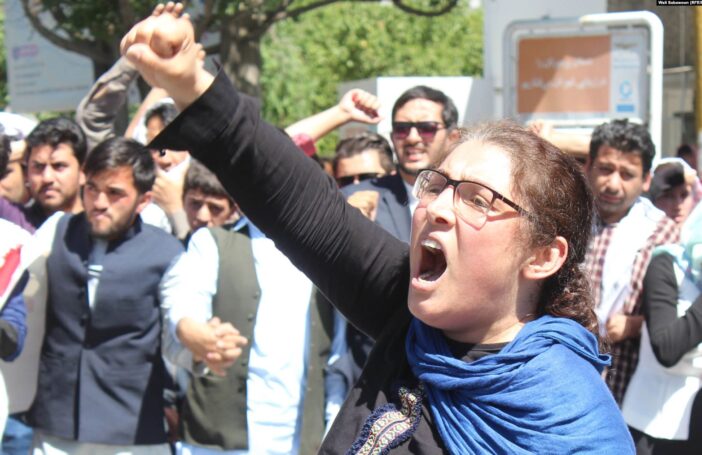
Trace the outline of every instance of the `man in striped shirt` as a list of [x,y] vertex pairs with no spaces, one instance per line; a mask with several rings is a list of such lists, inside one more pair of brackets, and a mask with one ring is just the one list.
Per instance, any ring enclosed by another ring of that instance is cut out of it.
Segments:
[[597,127],[593,132],[588,158],[585,169],[596,201],[599,217],[595,226],[585,265],[591,279],[596,308],[602,334],[606,334],[611,344],[613,360],[607,376],[607,381],[617,402],[621,402],[638,360],[640,333],[643,320],[640,310],[640,301],[642,282],[653,248],[658,245],[675,241],[678,233],[675,223],[654,207],[649,200],[641,197],[641,193],[648,190],[651,179],[650,171],[655,151],[653,143],[645,126],[631,123],[626,120],[614,120]]

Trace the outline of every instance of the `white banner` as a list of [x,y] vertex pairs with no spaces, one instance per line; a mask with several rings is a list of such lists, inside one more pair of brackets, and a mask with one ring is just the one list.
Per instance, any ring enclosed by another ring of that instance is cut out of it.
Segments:
[[93,69],[92,62],[84,56],[58,48],[42,37],[31,25],[24,13],[20,0],[5,0],[5,41],[7,58],[8,82],[11,109],[15,112],[60,111],[74,110],[82,98],[89,90],[93,82]]

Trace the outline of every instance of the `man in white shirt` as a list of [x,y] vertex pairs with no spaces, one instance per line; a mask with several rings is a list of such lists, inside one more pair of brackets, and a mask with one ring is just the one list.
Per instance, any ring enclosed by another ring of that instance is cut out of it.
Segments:
[[[325,427],[323,373],[329,354],[333,317],[325,301],[316,301],[312,283],[254,226],[244,219],[232,226],[200,228],[191,236],[187,252],[178,263],[177,285],[166,303],[169,308],[166,359],[191,370],[194,361],[206,358],[215,340],[210,330],[222,320],[231,323],[249,342],[224,379],[215,378],[211,373],[193,377],[189,385],[181,416],[182,441],[178,448],[179,453],[283,454],[312,453],[319,447]],[[203,174],[196,180],[210,192],[219,183],[214,175],[205,170],[213,181],[205,182]],[[189,218],[196,218],[196,212],[188,212]],[[343,396],[332,401],[340,402]]]

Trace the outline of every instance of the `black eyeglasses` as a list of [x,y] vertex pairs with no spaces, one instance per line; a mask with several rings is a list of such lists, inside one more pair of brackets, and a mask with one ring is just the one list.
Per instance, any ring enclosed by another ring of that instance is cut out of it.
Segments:
[[405,140],[411,133],[412,128],[416,129],[418,134],[424,142],[431,142],[439,130],[445,128],[445,126],[438,122],[432,121],[423,121],[421,122],[392,122],[392,137],[399,140]]
[[498,192],[480,183],[467,180],[452,180],[438,170],[422,170],[418,175],[412,192],[422,205],[425,206],[435,199],[449,186],[454,187],[454,208],[459,217],[469,224],[479,229],[484,225],[488,215],[498,215],[494,211],[494,204],[496,200],[500,200],[523,216],[531,217],[530,213]]
[[368,180],[382,176],[378,173],[361,173],[359,174],[346,176],[337,178],[336,180],[339,187],[340,188],[356,183],[366,180]]

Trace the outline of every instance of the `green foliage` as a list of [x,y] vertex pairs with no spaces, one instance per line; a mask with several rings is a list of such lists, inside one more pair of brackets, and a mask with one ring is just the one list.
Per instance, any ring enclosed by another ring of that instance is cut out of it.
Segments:
[[[265,37],[262,48],[263,60],[262,84],[264,95],[264,118],[282,127],[329,107],[337,102],[337,87],[340,82],[383,76],[458,76],[479,75],[482,71],[482,11],[469,9],[463,2],[449,13],[440,17],[428,18],[405,13],[389,4],[363,3],[338,3],[306,13],[298,20],[280,21]],[[319,147],[323,154],[330,155],[337,138],[332,135],[319,143]]]
[[[388,3],[364,2],[342,2],[313,10],[298,17],[278,22],[264,37],[262,45],[263,60],[262,79],[265,118],[281,126],[285,126],[330,106],[337,102],[336,88],[340,82],[382,76],[424,75],[479,75],[482,70],[482,14],[480,10],[469,10],[466,0],[461,0],[458,6],[446,15],[429,18],[406,13]],[[65,17],[59,25],[69,36],[91,37],[106,47],[115,46],[130,24],[125,24],[114,0],[41,0],[43,7]],[[215,1],[216,20],[214,26],[237,11],[256,9],[268,10],[279,4],[280,0],[249,0],[227,1]],[[0,45],[0,104],[7,105],[5,47]],[[147,15],[156,2],[148,0],[129,0],[136,18]],[[406,0],[407,4],[420,9],[441,6],[446,0]],[[321,143],[320,150],[332,150],[337,138],[331,137]],[[4,0],[0,0],[0,22],[4,21]],[[314,0],[302,0],[294,6],[302,6]]]
[[[55,17],[60,20],[60,28],[70,36],[108,44],[118,43],[132,24],[125,24],[116,1],[106,0],[72,0],[68,3],[64,0],[41,0],[43,9],[53,12]],[[130,0],[130,4],[137,19],[147,16],[153,8],[156,2],[143,0]]]

